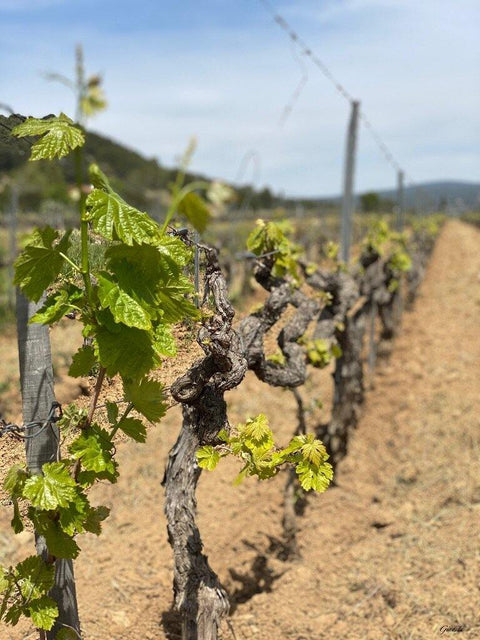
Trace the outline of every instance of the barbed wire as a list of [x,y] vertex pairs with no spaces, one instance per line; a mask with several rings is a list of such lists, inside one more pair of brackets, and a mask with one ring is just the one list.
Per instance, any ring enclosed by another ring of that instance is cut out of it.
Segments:
[[[63,413],[61,405],[58,401],[53,401],[50,410],[45,420],[40,420],[28,422],[23,425],[19,425],[0,419],[0,437],[9,434],[25,440],[37,437],[46,430],[49,424],[57,422],[62,417]],[[27,431],[36,428],[40,429],[34,433],[23,433]]]
[[[351,94],[345,87],[335,76],[329,68],[315,53],[291,26],[286,19],[277,12],[269,0],[258,0],[272,16],[274,20],[279,26],[301,50],[302,54],[310,58],[313,63],[330,82],[341,96],[351,104],[356,101]],[[359,117],[370,134],[386,160],[397,172],[402,170],[401,165],[378,132],[367,117],[364,111],[360,109]],[[408,178],[409,182],[413,183],[412,178]]]

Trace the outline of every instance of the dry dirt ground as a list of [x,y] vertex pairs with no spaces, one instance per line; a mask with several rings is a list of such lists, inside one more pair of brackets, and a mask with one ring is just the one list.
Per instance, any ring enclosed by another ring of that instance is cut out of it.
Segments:
[[[480,639],[480,420],[479,416],[480,364],[480,231],[459,222],[450,220],[442,230],[414,309],[404,314],[402,328],[388,363],[379,363],[374,387],[368,394],[364,414],[350,445],[349,455],[337,472],[337,485],[322,495],[310,496],[298,527],[302,560],[290,564],[276,557],[275,540],[281,537],[282,493],[284,477],[261,483],[249,479],[237,488],[231,485],[238,467],[225,460],[215,472],[202,474],[198,492],[198,519],[208,557],[233,599],[231,625],[222,629],[222,640],[360,640],[452,638]],[[99,539],[89,535],[79,541],[83,552],[76,563],[77,589],[85,640],[172,640],[179,637],[176,617],[169,612],[172,600],[172,561],[166,535],[161,482],[165,460],[180,425],[180,411],[175,406],[151,433],[145,446],[125,443],[118,447],[123,474],[117,486],[98,485],[93,501],[110,505],[112,512]],[[270,388],[250,377],[228,397],[232,423],[263,410],[268,414],[280,442],[287,440],[295,427],[295,406],[290,394]],[[13,535],[9,528],[9,508],[0,509],[0,562],[9,563],[32,552],[31,534]],[[35,631],[25,623],[12,630],[0,624],[0,638],[7,640],[35,639]]]

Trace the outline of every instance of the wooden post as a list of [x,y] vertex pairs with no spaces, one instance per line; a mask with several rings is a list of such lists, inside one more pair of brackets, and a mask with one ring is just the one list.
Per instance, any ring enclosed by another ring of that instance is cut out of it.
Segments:
[[[41,420],[45,420],[55,399],[49,335],[49,327],[35,323],[29,324],[29,318],[43,305],[43,299],[37,304],[30,302],[17,290],[16,311],[23,417],[24,423]],[[55,584],[50,594],[58,605],[59,616],[52,630],[46,633],[47,640],[53,640],[61,628],[72,627],[80,637],[80,629],[72,561],[65,559],[55,559]],[[59,429],[53,422],[37,437],[26,439],[26,452],[27,466],[33,474],[41,474],[43,464],[57,461],[59,457]],[[50,556],[43,536],[36,535],[36,552],[48,561]]]
[[11,310],[13,310],[15,306],[15,288],[13,284],[14,272],[14,268],[13,264],[17,255],[17,223],[18,201],[18,187],[12,184],[10,206],[8,214],[9,251],[8,260],[8,305]]
[[343,262],[348,263],[349,259],[352,230],[352,222],[354,206],[353,189],[354,180],[355,160],[359,109],[360,102],[352,101],[352,110],[348,129],[347,140],[345,164],[342,209],[341,236],[341,258]]
[[398,179],[397,186],[397,219],[396,221],[397,231],[402,232],[404,227],[405,210],[404,187],[404,172],[400,170],[397,175]]

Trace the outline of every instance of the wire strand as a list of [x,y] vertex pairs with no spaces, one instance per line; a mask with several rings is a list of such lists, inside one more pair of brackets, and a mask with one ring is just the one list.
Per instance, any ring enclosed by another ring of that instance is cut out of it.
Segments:
[[[315,53],[284,18],[279,14],[268,0],[258,0],[272,16],[274,20],[279,26],[301,50],[301,53],[310,58],[313,63],[329,81],[340,95],[351,104],[356,101],[351,94],[345,87],[335,76],[328,67]],[[401,165],[378,132],[367,117],[364,111],[360,109],[359,117],[372,137],[385,159],[397,172],[402,170]]]

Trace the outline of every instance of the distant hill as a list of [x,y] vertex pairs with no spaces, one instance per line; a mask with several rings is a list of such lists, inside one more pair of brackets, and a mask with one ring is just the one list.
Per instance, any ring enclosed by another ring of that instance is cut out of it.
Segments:
[[[464,209],[473,209],[480,210],[480,183],[446,180],[424,183],[420,183],[413,186],[405,187],[404,192],[405,204],[407,208],[414,207],[425,207],[436,210],[445,210],[449,208]],[[397,191],[393,189],[389,190],[377,190],[372,189],[367,192],[356,193],[357,206],[360,206],[360,197],[366,193],[376,193],[384,203],[396,204],[397,198]],[[302,201],[311,206],[315,203],[323,205],[329,204],[337,206],[341,203],[341,196],[330,196],[322,198],[315,198]]]
[[[116,190],[133,205],[142,209],[149,208],[150,212],[160,206],[162,195],[176,179],[178,167],[164,167],[154,158],[149,159],[117,142],[94,132],[89,131],[86,138],[85,155],[87,163],[96,162],[108,176]],[[15,115],[7,117],[0,114],[0,205],[2,184],[7,176],[15,176],[17,182],[20,186],[20,204],[22,208],[35,210],[44,199],[68,200],[68,187],[75,183],[75,170],[72,158],[68,157],[56,162],[27,163],[30,143],[24,139],[13,138],[10,134],[11,129],[24,119]],[[235,188],[239,204],[246,201],[251,208],[268,208],[272,206],[273,197],[269,189],[257,191],[246,185]],[[211,180],[203,175],[187,172],[185,181],[204,180]]]
[[[450,206],[456,206],[479,209],[480,207],[480,183],[475,183],[459,181],[435,181],[421,184],[405,188],[405,203],[407,207],[412,207],[424,203],[436,209],[443,209]],[[381,199],[396,200],[397,194],[395,190],[378,191],[378,193]]]
[[[96,162],[108,175],[116,189],[132,204],[142,209],[156,207],[160,201],[160,193],[166,191],[175,178],[178,169],[164,167],[154,158],[149,159],[117,142],[96,133],[88,132],[85,153],[87,162]],[[48,199],[68,201],[68,186],[75,182],[73,162],[69,157],[55,163],[37,163],[26,165],[29,154],[29,142],[11,137],[10,132],[12,127],[22,121],[21,117],[0,115],[0,205],[1,201],[2,176],[15,175],[21,187],[20,204],[27,209],[37,209],[43,200]],[[405,188],[406,207],[423,206],[432,209],[480,209],[480,183],[473,183],[457,181],[437,181]],[[235,188],[237,195],[237,204],[245,215],[248,209],[268,209],[274,206],[283,206],[290,209],[300,202],[308,208],[338,206],[341,200],[339,196],[319,198],[285,198],[274,196],[268,188],[258,191],[247,185]],[[396,190],[376,191],[382,201],[394,203],[397,197]],[[195,174],[187,173],[186,180],[209,179]]]

